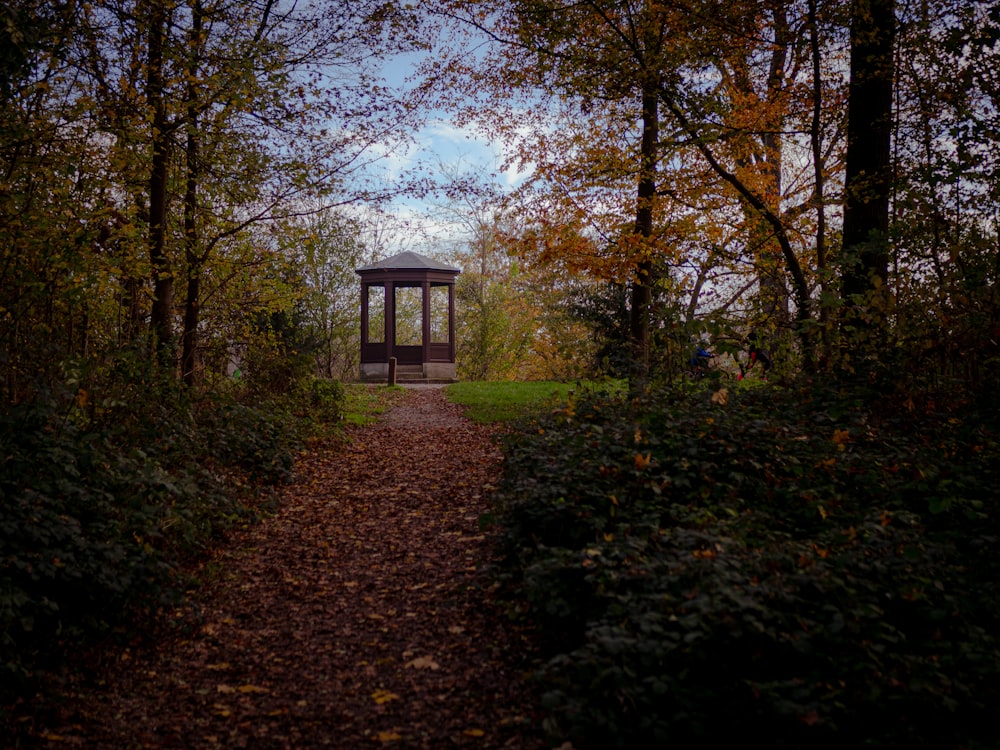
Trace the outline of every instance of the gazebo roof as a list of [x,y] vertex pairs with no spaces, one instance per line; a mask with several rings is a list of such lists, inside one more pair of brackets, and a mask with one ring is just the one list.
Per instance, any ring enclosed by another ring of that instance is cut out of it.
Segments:
[[435,260],[411,251],[406,251],[389,258],[356,269],[356,273],[397,270],[428,270],[441,271],[458,274],[462,269]]

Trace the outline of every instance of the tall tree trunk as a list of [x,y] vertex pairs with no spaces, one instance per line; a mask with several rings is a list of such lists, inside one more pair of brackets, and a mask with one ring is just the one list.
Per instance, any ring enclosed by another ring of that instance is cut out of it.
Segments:
[[[200,289],[201,259],[198,252],[198,239],[196,211],[198,178],[189,163],[184,208],[184,218],[186,269],[187,280],[183,323],[181,369],[183,380],[187,386],[193,387],[197,380],[198,328],[200,317]],[[187,147],[187,159],[197,159],[198,152],[197,137],[189,133]]]
[[174,341],[172,318],[174,281],[169,257],[166,252],[167,190],[169,149],[169,136],[164,91],[163,51],[167,24],[167,11],[163,0],[149,0],[149,29],[146,92],[147,102],[152,112],[151,134],[152,158],[149,185],[149,251],[153,274],[153,299],[151,321],[154,349],[161,365],[168,369],[174,365]]
[[825,184],[825,160],[823,150],[822,127],[823,95],[817,0],[808,0],[808,27],[812,72],[813,98],[810,131],[810,140],[814,174],[814,196],[817,214],[815,243],[817,268],[819,275],[821,294],[819,311],[822,352],[819,358],[822,364],[828,361],[831,353],[831,332],[829,326],[830,312],[829,305],[825,302],[829,283],[826,237]]
[[[779,103],[784,95],[786,66],[790,41],[790,30],[784,0],[778,0],[771,9],[774,39],[769,62],[764,103],[768,111],[760,137],[761,148],[757,156],[764,164],[762,197],[776,215],[780,213],[783,187],[782,176],[783,147],[782,134],[784,130],[787,106]],[[781,246],[765,218],[744,202],[758,267],[759,299],[761,310],[775,326],[786,324],[789,317],[789,292],[786,284]],[[747,74],[739,78],[748,93],[754,90]]]
[[630,329],[630,386],[634,391],[641,390],[647,380],[649,368],[649,339],[653,276],[653,268],[648,245],[653,235],[653,205],[656,193],[658,130],[658,84],[646,86],[642,99],[642,116],[641,163],[637,193],[636,219],[634,229],[642,255],[636,266],[634,277],[631,282]]
[[894,0],[853,0],[851,32],[851,78],[849,88],[843,243],[842,296],[846,311],[847,336],[852,347],[862,355],[874,355],[885,323],[877,318],[884,312],[879,306],[887,303],[889,205],[891,182],[890,150],[894,71],[893,51],[895,28]]
[[186,145],[186,183],[184,203],[184,239],[187,283],[185,301],[182,340],[181,372],[184,383],[192,388],[197,383],[198,329],[200,317],[200,277],[203,260],[200,252],[198,226],[198,190],[200,177],[199,106],[198,77],[200,73],[200,52],[203,42],[202,38],[203,12],[201,0],[194,0],[191,4],[192,20],[188,50],[190,56],[188,68],[188,83],[186,91],[187,140]]

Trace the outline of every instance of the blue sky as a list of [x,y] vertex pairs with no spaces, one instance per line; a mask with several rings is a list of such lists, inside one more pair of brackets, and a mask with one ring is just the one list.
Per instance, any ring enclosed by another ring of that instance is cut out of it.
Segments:
[[[503,171],[504,155],[499,144],[492,143],[469,127],[460,127],[454,124],[444,112],[431,112],[424,125],[414,134],[412,145],[395,149],[380,163],[379,168],[387,181],[394,182],[405,172],[420,169],[438,181],[447,181],[448,177],[474,175],[479,179],[509,191],[528,176],[513,168]],[[451,252],[467,233],[460,220],[446,220],[440,201],[402,197],[394,202],[395,211],[401,218],[421,228],[419,232],[406,232],[399,239],[401,249],[409,249],[428,254]],[[381,71],[386,83],[393,88],[403,87],[414,70],[417,58],[407,55],[388,60]]]

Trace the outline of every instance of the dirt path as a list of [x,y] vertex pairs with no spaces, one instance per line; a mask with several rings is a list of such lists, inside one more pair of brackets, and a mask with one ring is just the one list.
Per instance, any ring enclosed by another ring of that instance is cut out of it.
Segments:
[[541,749],[518,658],[525,650],[490,602],[487,578],[480,572],[488,544],[476,524],[502,460],[487,429],[470,423],[437,389],[414,390],[377,424],[352,430],[348,446],[317,450],[301,458],[298,481],[288,489],[281,512],[250,532],[214,563],[218,572],[181,615],[198,625],[189,640],[166,644],[153,655],[124,654],[106,689],[86,688],[65,708],[62,724],[47,731],[51,747],[164,748],[480,748]]

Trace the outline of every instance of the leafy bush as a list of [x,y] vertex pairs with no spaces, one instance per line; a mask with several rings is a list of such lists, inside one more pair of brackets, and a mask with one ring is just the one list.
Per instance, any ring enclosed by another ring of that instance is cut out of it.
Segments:
[[522,430],[508,443],[504,482],[498,494],[500,534],[512,604],[533,621],[547,644],[548,662],[541,671],[552,732],[582,747],[645,747],[733,741],[765,732],[771,747],[992,747],[1000,735],[988,719],[1000,694],[998,564],[991,553],[999,527],[993,499],[999,465],[996,425],[952,414],[869,408],[864,400],[809,385],[798,390],[759,389],[722,395],[664,393],[641,403],[581,400]]
[[297,435],[279,413],[244,406],[220,396],[194,404],[180,387],[149,383],[143,400],[101,400],[98,409],[77,394],[74,398],[50,396],[0,412],[0,588],[0,669],[5,687],[11,689],[34,671],[58,668],[67,656],[112,635],[122,627],[176,600],[189,582],[185,569],[231,526],[251,520],[268,496],[266,487],[288,479]]

